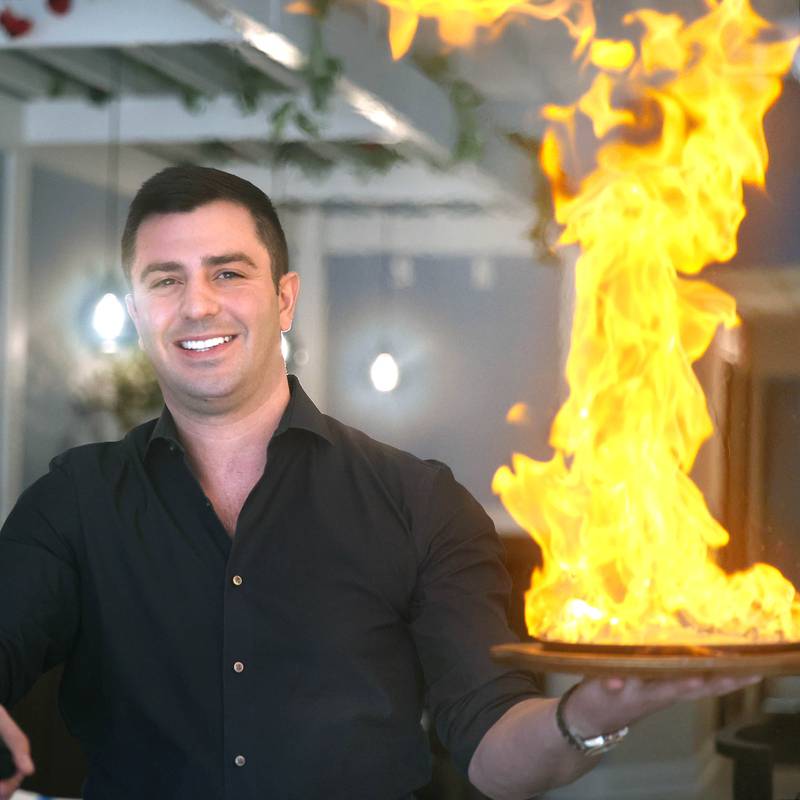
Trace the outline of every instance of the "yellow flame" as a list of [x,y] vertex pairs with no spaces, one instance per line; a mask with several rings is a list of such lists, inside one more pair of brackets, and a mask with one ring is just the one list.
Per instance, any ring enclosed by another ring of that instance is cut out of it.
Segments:
[[581,54],[592,39],[595,31],[595,21],[591,0],[378,0],[389,9],[389,37],[392,56],[396,60],[405,55],[412,43],[421,18],[437,19],[440,38],[448,45],[462,47],[472,45],[480,28],[495,29],[509,20],[510,15],[522,15],[541,20],[559,20],[565,25],[571,37],[576,40],[575,54]]
[[[552,460],[541,463],[518,453],[494,475],[493,488],[515,519],[535,538],[543,552],[543,566],[535,572],[526,599],[526,625],[533,636],[564,641],[655,642],[800,640],[800,603],[793,585],[766,563],[729,576],[714,562],[714,551],[726,545],[729,535],[715,520],[689,474],[699,449],[714,429],[692,364],[706,351],[719,326],[734,327],[738,323],[733,297],[695,277],[707,263],[729,260],[736,253],[736,234],[744,213],[742,182],[763,184],[767,161],[762,118],[777,97],[799,41],[777,41],[747,0],[705,0],[708,13],[689,25],[677,16],[644,9],[627,15],[625,22],[644,31],[638,42],[592,43],[587,57],[599,70],[590,90],[573,106],[546,108],[550,126],[541,149],[542,164],[552,183],[558,221],[565,227],[560,242],[581,246],[576,269],[576,302],[567,372],[570,393],[551,430]],[[588,120],[598,141],[592,167],[578,175],[576,140]]]

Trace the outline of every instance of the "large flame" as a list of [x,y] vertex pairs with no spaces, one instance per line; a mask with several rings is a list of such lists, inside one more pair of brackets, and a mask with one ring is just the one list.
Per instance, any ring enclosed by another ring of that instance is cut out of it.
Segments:
[[[699,449],[713,430],[705,398],[691,366],[707,349],[718,327],[738,324],[734,299],[695,276],[707,263],[729,260],[736,253],[736,234],[744,213],[742,182],[763,184],[767,161],[762,117],[778,96],[798,41],[779,41],[745,0],[706,0],[707,13],[689,25],[677,16],[644,9],[627,15],[625,23],[644,29],[640,41],[591,45],[592,61],[599,69],[590,90],[573,106],[546,109],[551,124],[542,147],[542,164],[552,183],[558,221],[565,226],[560,242],[581,246],[576,269],[576,303],[567,372],[570,391],[551,428],[552,460],[540,463],[519,453],[495,474],[493,488],[513,516],[539,543],[544,557],[526,596],[526,622],[532,636],[563,641],[656,642],[800,640],[800,604],[794,587],[774,567],[760,563],[743,572],[728,575],[715,563],[714,554],[730,536],[711,515],[700,491],[688,476]],[[598,143],[591,170],[576,178],[575,142],[589,122]]]
[[378,0],[388,8],[390,16],[389,38],[393,59],[399,59],[407,52],[414,38],[421,18],[437,19],[440,38],[448,45],[462,47],[472,44],[479,29],[491,29],[508,22],[512,15],[522,15],[541,20],[560,20],[576,42],[576,52],[581,53],[591,40],[595,30],[595,22],[591,0]]

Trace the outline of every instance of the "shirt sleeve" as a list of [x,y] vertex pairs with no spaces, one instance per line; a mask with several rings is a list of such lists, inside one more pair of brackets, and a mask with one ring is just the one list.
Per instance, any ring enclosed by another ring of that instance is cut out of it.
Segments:
[[65,660],[79,628],[79,579],[75,555],[69,536],[79,522],[72,483],[64,470],[51,463],[51,471],[23,493],[0,531],[0,703],[10,708],[29,690],[41,673]]
[[508,709],[524,698],[541,695],[541,685],[534,675],[511,670],[492,661],[489,652],[491,645],[519,640],[509,626],[507,613],[511,582],[503,561],[503,548],[492,522],[480,505],[454,478],[447,467],[439,465],[430,498],[420,566],[412,604],[411,628],[426,680],[427,702],[438,736],[465,775],[473,754],[485,733]]

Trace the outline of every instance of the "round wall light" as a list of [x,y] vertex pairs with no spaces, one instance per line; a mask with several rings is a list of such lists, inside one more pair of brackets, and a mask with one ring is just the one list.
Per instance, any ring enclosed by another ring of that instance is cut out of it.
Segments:
[[92,327],[101,340],[101,348],[103,352],[110,353],[117,352],[117,340],[122,332],[126,321],[126,312],[120,300],[115,294],[109,292],[104,294],[95,306],[92,317]]
[[370,378],[375,389],[381,392],[389,392],[394,390],[398,386],[400,374],[398,364],[391,354],[384,352],[378,355],[373,362],[370,368]]

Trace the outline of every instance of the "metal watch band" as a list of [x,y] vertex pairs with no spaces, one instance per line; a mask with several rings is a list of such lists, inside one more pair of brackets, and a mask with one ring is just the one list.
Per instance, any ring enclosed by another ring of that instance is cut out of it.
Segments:
[[581,737],[569,729],[564,718],[564,709],[567,701],[580,684],[575,684],[562,695],[556,707],[556,720],[559,730],[569,744],[583,754],[591,756],[599,755],[608,751],[615,747],[625,738],[629,730],[628,726],[612,732],[586,738]]

